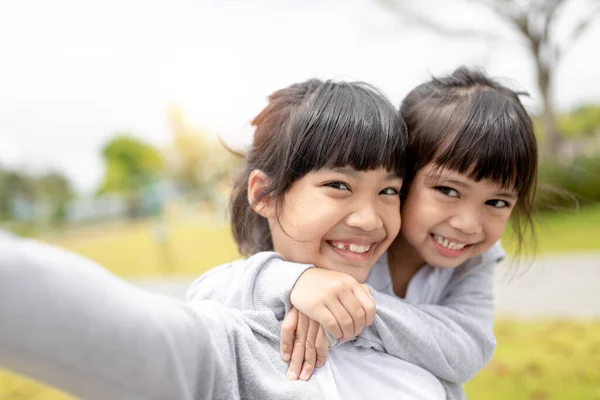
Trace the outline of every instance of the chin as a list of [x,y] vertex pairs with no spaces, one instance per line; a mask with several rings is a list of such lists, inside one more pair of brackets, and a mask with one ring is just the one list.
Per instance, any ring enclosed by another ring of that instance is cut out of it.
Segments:
[[462,257],[454,259],[450,259],[445,257],[439,256],[433,256],[435,257],[430,257],[425,260],[426,263],[434,266],[440,268],[448,269],[452,269],[457,267],[470,257]]
[[453,261],[448,261],[444,263],[438,263],[437,267],[445,269],[453,269],[457,267],[462,264],[465,260],[460,260],[459,262]]

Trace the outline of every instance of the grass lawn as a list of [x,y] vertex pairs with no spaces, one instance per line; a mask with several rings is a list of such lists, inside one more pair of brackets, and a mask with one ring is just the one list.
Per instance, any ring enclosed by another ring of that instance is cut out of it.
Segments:
[[153,225],[149,222],[140,222],[133,224],[122,224],[112,225],[101,228],[102,232],[71,231],[50,239],[51,242],[76,252],[96,261],[119,276],[143,276],[164,274],[171,275],[198,275],[212,267],[239,258],[228,224],[205,225],[191,222],[181,222],[168,225],[169,239],[167,244],[159,244],[153,240]]
[[468,399],[503,400],[509,399],[546,400],[556,399],[573,400],[600,400],[600,321],[584,323],[558,321],[536,322],[518,322],[502,320],[496,322],[497,349],[490,364],[465,386]]
[[[518,322],[505,320],[498,322],[496,328],[498,348],[491,363],[472,381],[465,386],[470,399],[498,400],[600,399],[600,321],[587,323],[573,322]],[[169,228],[169,245],[157,245],[152,238],[152,225],[149,221],[133,224],[121,224],[70,231],[45,239],[95,260],[120,276],[172,274],[198,275],[211,267],[239,257],[228,226],[221,224],[213,225],[190,222],[171,224]],[[538,254],[577,251],[600,251],[600,205],[574,213],[543,216],[538,226]],[[0,373],[0,399],[67,400],[67,396],[6,373]],[[509,234],[503,241],[509,252],[514,250],[514,244]]]
[[[535,229],[537,242],[536,251],[539,254],[568,252],[581,251],[600,251],[600,205],[598,205],[575,211],[546,214],[540,215],[535,225]],[[514,253],[515,245],[514,237],[508,228],[502,242],[509,253]],[[527,246],[524,250],[528,251]]]

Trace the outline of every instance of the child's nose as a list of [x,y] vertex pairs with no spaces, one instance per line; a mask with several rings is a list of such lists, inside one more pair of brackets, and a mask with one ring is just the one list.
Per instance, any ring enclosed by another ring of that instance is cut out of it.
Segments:
[[450,226],[467,234],[476,234],[481,232],[482,228],[481,211],[476,207],[463,207],[455,216],[451,218],[449,222]]
[[383,221],[377,208],[375,204],[370,203],[363,205],[357,209],[348,216],[346,223],[350,226],[354,227],[359,228],[365,231],[372,231],[383,227]]

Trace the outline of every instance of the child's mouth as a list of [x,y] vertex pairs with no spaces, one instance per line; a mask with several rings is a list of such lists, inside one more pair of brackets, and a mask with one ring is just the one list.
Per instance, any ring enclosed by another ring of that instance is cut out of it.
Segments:
[[343,241],[327,241],[327,242],[335,252],[345,258],[349,259],[353,261],[363,261],[369,258],[372,253],[376,243],[355,243]]
[[363,254],[369,251],[372,245],[373,244],[363,245],[352,243],[338,242],[330,241],[329,244],[338,249],[342,250],[346,250],[359,254]]
[[433,242],[435,246],[442,255],[452,257],[457,257],[462,255],[469,250],[472,244],[460,243],[455,242],[448,239],[440,235],[432,233],[431,235]]

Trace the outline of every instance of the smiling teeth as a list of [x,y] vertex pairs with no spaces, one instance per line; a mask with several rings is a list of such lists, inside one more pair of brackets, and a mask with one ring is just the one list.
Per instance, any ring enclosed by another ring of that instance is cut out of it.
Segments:
[[349,250],[353,252],[358,253],[360,254],[365,253],[370,249],[370,245],[368,246],[362,246],[354,244],[350,244],[349,246]]
[[447,239],[435,234],[434,233],[434,237],[437,242],[444,247],[448,248],[452,250],[460,250],[462,249],[467,245],[463,244],[459,244],[452,242]]
[[348,250],[355,253],[359,254],[363,254],[369,251],[371,246],[372,245],[363,246],[354,244],[350,244],[349,246],[339,243],[333,243],[332,241],[332,245],[337,248],[343,250]]

